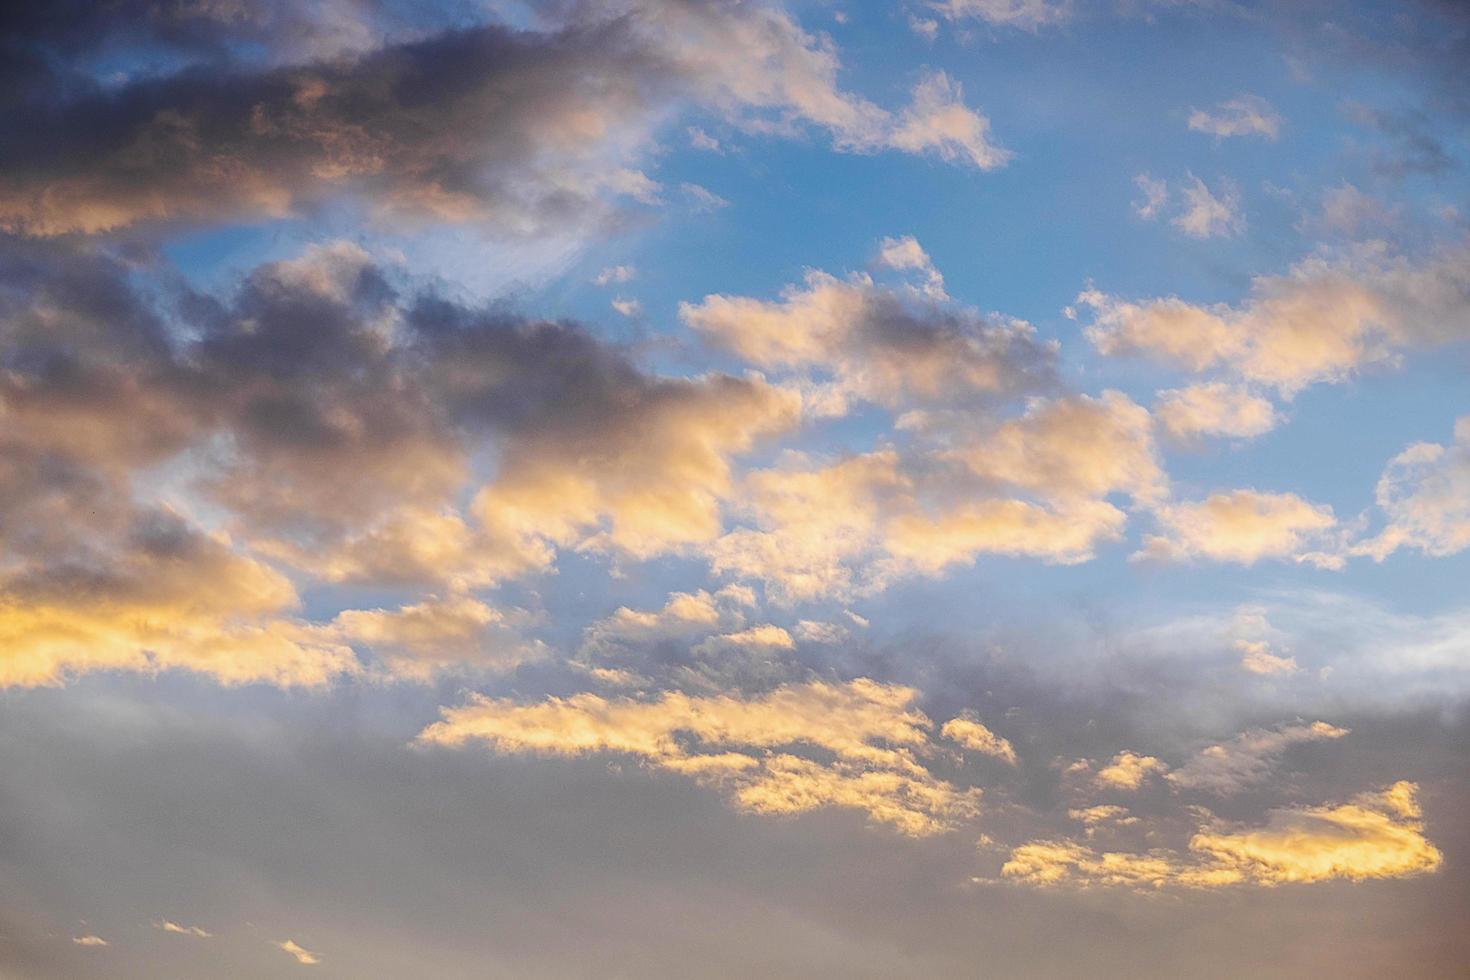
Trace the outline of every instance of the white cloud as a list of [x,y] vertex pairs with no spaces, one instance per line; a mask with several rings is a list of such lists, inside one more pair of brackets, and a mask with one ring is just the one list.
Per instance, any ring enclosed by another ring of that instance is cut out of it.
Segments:
[[1470,414],[1455,421],[1453,441],[1448,445],[1424,442],[1411,445],[1388,463],[1376,487],[1376,502],[1389,519],[1386,527],[1376,536],[1354,546],[1352,551],[1381,561],[1399,548],[1415,548],[1430,556],[1444,557],[1470,548]]
[[1187,182],[1178,190],[1183,199],[1183,208],[1172,220],[1172,224],[1190,236],[1203,239],[1238,235],[1245,227],[1245,220],[1240,211],[1240,195],[1233,182],[1226,180],[1220,184],[1218,194],[1214,192],[1199,178],[1189,174]]
[[631,265],[617,265],[604,268],[594,277],[593,282],[599,286],[604,286],[629,282],[635,278],[637,273],[635,267]]
[[1138,217],[1144,220],[1152,220],[1160,216],[1170,197],[1167,180],[1154,178],[1147,174],[1139,174],[1134,177],[1134,182],[1144,195],[1143,200],[1134,203],[1133,208]]
[[1219,138],[1242,136],[1261,136],[1273,141],[1278,137],[1284,120],[1278,111],[1266,100],[1257,96],[1246,94],[1224,101],[1214,110],[1192,109],[1188,119],[1188,129],[1209,134]]
[[1196,558],[1250,565],[1264,559],[1294,558],[1335,564],[1333,557],[1309,550],[1309,546],[1337,525],[1330,506],[1313,504],[1292,493],[1266,493],[1245,489],[1213,494],[1201,502],[1160,505],[1154,512],[1162,533],[1147,536],[1135,558],[1174,561]]
[[989,119],[966,106],[963,101],[961,85],[942,72],[935,72],[923,78],[914,88],[912,102],[898,117],[886,139],[888,145],[912,153],[932,152],[943,160],[967,162],[982,170],[990,170],[1005,166],[1013,154],[991,141]]
[[1206,436],[1220,436],[1232,438],[1252,438],[1272,430],[1279,422],[1278,412],[1270,401],[1246,388],[1219,382],[1159,391],[1152,414],[1170,435],[1180,440],[1187,441]]

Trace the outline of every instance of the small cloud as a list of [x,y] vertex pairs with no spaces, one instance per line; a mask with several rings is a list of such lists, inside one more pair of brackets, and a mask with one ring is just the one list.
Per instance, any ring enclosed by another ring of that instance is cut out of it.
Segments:
[[1202,239],[1234,236],[1245,228],[1244,218],[1240,212],[1240,195],[1233,182],[1226,180],[1221,183],[1218,195],[1199,179],[1191,174],[1187,185],[1179,189],[1185,201],[1185,209],[1172,220],[1173,224],[1190,236]]
[[908,26],[912,32],[930,42],[936,41],[939,29],[939,22],[933,19],[916,17],[911,15],[908,20]]
[[681,185],[681,190],[691,203],[694,210],[701,212],[709,212],[729,206],[730,202],[726,199],[697,184],[686,182]]
[[700,150],[723,154],[724,150],[720,142],[715,138],[711,136],[700,127],[691,126],[686,131],[690,146]]
[[931,258],[913,235],[898,237],[885,237],[880,244],[879,263],[893,270],[917,272],[924,281],[913,289],[928,299],[940,301],[948,299],[943,276],[934,265]]
[[1100,786],[1131,791],[1139,789],[1149,775],[1155,773],[1167,773],[1169,766],[1160,759],[1150,756],[1141,756],[1130,751],[1124,751],[1114,756],[1109,765],[1098,771],[1096,781]]
[[293,940],[288,939],[283,941],[273,941],[272,945],[295,958],[299,965],[316,965],[320,963],[319,956],[299,945]]
[[1293,657],[1277,655],[1271,652],[1270,644],[1264,641],[1238,640],[1234,647],[1243,654],[1239,665],[1246,671],[1261,675],[1286,674],[1298,672],[1299,668]]
[[166,919],[153,923],[155,927],[165,932],[202,938],[210,938],[213,934],[197,926],[185,926]]
[[1265,99],[1252,95],[1241,95],[1220,103],[1214,111],[1193,109],[1188,119],[1188,129],[1213,135],[1218,139],[1239,136],[1262,136],[1270,140],[1278,139],[1283,120],[1279,112]]
[[1168,200],[1169,194],[1167,182],[1162,179],[1156,179],[1145,173],[1141,173],[1134,177],[1134,182],[1144,194],[1144,200],[1133,203],[1133,210],[1142,220],[1153,220],[1158,217]]
[[636,317],[641,314],[641,305],[638,300],[624,297],[616,297],[611,302],[612,308],[623,316],[631,318]]
[[636,278],[636,268],[631,265],[617,265],[602,269],[592,280],[595,285],[602,286],[628,282]]
[[77,945],[87,947],[104,947],[109,945],[108,941],[94,934],[89,934],[84,936],[72,938],[72,942]]
[[1017,765],[1018,761],[1012,745],[1008,740],[995,734],[972,715],[961,715],[945,723],[941,729],[941,735],[954,741],[967,749],[999,759],[1013,766]]

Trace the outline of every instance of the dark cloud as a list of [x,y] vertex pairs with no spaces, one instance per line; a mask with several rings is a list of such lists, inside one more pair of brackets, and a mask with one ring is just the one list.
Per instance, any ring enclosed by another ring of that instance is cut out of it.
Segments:
[[603,173],[617,168],[621,133],[646,123],[667,69],[616,21],[538,36],[487,25],[386,47],[352,60],[330,60],[257,72],[238,64],[192,67],[173,75],[69,98],[50,91],[0,116],[4,152],[0,204],[7,229],[35,235],[101,232],[138,223],[193,222],[308,213],[338,194],[361,194],[384,220],[485,220],[506,231],[531,230],[543,221],[571,221],[603,197]]

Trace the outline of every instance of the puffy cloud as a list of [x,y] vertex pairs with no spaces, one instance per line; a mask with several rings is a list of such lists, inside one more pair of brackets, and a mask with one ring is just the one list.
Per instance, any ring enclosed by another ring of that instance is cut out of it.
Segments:
[[1126,519],[1121,511],[1104,501],[1088,500],[1051,508],[1018,499],[994,499],[955,507],[936,516],[911,512],[895,518],[889,528],[885,546],[900,564],[922,573],[937,574],[951,565],[971,563],[979,554],[998,554],[1016,557],[1033,557],[1060,564],[1070,564],[1089,560],[1099,542],[1119,539]]
[[717,650],[723,647],[745,648],[794,649],[795,643],[788,631],[781,627],[769,624],[763,624],[736,632],[717,635],[704,642],[698,649],[709,651]]
[[1095,781],[1098,786],[1117,790],[1134,791],[1140,788],[1145,780],[1152,774],[1162,774],[1168,771],[1168,765],[1158,758],[1139,755],[1130,751],[1124,751],[1114,756],[1108,765],[1098,770],[1095,776]]
[[1108,804],[1068,809],[1069,818],[1082,822],[1088,837],[1095,836],[1099,829],[1106,827],[1125,827],[1140,824],[1140,818],[1132,815],[1126,807]]
[[1183,209],[1171,220],[1174,225],[1192,237],[1203,239],[1236,235],[1244,229],[1245,221],[1240,212],[1240,195],[1232,182],[1225,180],[1218,195],[1197,177],[1189,175],[1188,182],[1178,189],[1184,203]]
[[1375,248],[1305,260],[1285,275],[1254,278],[1250,298],[1236,306],[1193,304],[1171,296],[1134,303],[1089,288],[1078,301],[1094,310],[1094,320],[1085,330],[1090,341],[1105,354],[1145,354],[1192,371],[1225,369],[1248,381],[1276,388],[1288,397],[1311,383],[1343,381],[1365,366],[1390,360],[1399,347],[1428,347],[1466,337],[1470,330],[1470,251],[1461,246],[1443,250],[1416,263]]
[[1155,511],[1162,534],[1145,536],[1142,550],[1134,557],[1175,562],[1197,558],[1251,565],[1263,559],[1292,558],[1330,565],[1337,564],[1333,556],[1305,550],[1311,542],[1337,525],[1330,507],[1313,504],[1292,493],[1265,493],[1247,489],[1214,494],[1200,502],[1163,505]]
[[1267,885],[1292,882],[1312,882],[1340,878],[1353,880],[1407,876],[1436,870],[1442,862],[1442,854],[1423,836],[1415,784],[1401,781],[1379,792],[1364,794],[1349,803],[1333,806],[1273,809],[1264,827],[1250,829],[1206,828],[1190,840],[1190,848],[1207,856],[1210,861],[1238,870],[1244,879]]
[[[21,369],[7,374],[0,392],[6,445],[29,464],[0,475],[0,507],[59,509],[84,502],[90,515],[125,502],[132,472],[174,460],[186,466],[193,488],[230,513],[236,535],[259,551],[331,581],[428,581],[469,588],[549,565],[558,546],[611,549],[643,556],[717,536],[720,500],[731,484],[729,455],[797,422],[798,397],[753,377],[670,378],[646,374],[619,351],[571,324],[536,323],[427,298],[401,303],[379,267],[359,247],[338,243],[251,271],[232,296],[185,295],[177,328],[132,291],[121,265],[42,248],[18,248],[13,277],[25,286],[0,339]],[[470,480],[470,457],[495,452],[498,472],[464,515],[457,505]],[[125,319],[126,329],[102,330],[103,305]],[[57,547],[38,538],[29,548],[55,555]]]
[[[441,709],[444,719],[424,729],[417,738],[420,745],[459,746],[477,740],[500,752],[575,756],[593,752],[632,755],[655,767],[691,775],[700,781],[727,788],[738,806],[759,813],[797,813],[829,805],[865,810],[871,819],[915,836],[937,833],[975,812],[979,791],[958,789],[930,774],[918,760],[931,750],[930,721],[914,707],[915,690],[860,679],[843,684],[815,682],[781,687],[749,700],[723,695],[695,697],[670,691],[648,700],[612,700],[587,693],[530,704],[476,696],[465,706]],[[835,758],[827,764],[775,750],[800,747],[824,750]]]
[[910,423],[925,434],[941,434],[952,448],[906,458],[890,448],[813,468],[801,456],[788,457],[786,466],[749,474],[739,495],[740,507],[755,524],[726,533],[710,551],[715,571],[765,581],[769,592],[784,602],[880,590],[895,578],[915,574],[934,575],[987,554],[1034,557],[1061,564],[1088,560],[1099,543],[1120,538],[1127,516],[1102,497],[1118,491],[1151,502],[1166,494],[1166,481],[1157,459],[1149,413],[1120,393],[1110,391],[1097,398],[1081,395],[1033,401],[1024,416],[996,424],[942,413]]
[[[645,373],[620,352],[571,324],[533,323],[428,298],[402,303],[379,267],[357,246],[333,244],[252,271],[224,298],[186,291],[172,308],[136,290],[128,266],[103,254],[40,243],[6,242],[0,266],[9,288],[0,293],[0,349],[8,369],[0,377],[0,443],[8,463],[0,472],[0,633],[7,646],[0,684],[54,684],[88,670],[197,670],[226,682],[318,686],[362,668],[351,646],[375,647],[390,672],[424,674],[433,665],[509,665],[536,651],[513,637],[495,611],[464,596],[465,590],[550,566],[561,546],[644,557],[719,537],[722,502],[733,486],[730,456],[797,422],[798,398],[755,377],[666,378]],[[298,617],[296,589],[276,566],[285,563],[309,581],[436,587],[440,596],[396,611],[355,610],[335,622],[311,623]],[[470,459],[494,460],[494,477],[477,488]]]
[[1158,461],[1149,412],[1118,391],[1106,391],[1099,397],[1076,395],[1033,402],[1023,417],[1002,423],[954,452],[974,474],[986,480],[1021,488],[1049,500],[1071,500],[1099,497],[1121,491],[1142,502],[1158,500],[1167,493],[1167,481]]
[[942,277],[914,239],[885,239],[879,259],[887,267],[920,274],[920,285],[893,291],[860,274],[842,280],[822,271],[808,271],[803,286],[788,286],[777,301],[715,294],[680,306],[681,319],[698,332],[764,370],[818,370],[831,375],[843,393],[892,407],[909,402],[945,404],[1008,396],[1049,384],[1056,347],[1037,340],[1029,324],[944,304]]
[[1422,442],[1410,446],[1390,461],[1376,486],[1376,501],[1388,518],[1387,526],[1377,535],[1352,547],[1353,553],[1370,555],[1380,561],[1399,548],[1415,548],[1430,556],[1446,556],[1470,548],[1470,415],[1456,420],[1453,441],[1450,445]]
[[1440,852],[1423,836],[1413,783],[1399,782],[1379,792],[1363,794],[1345,804],[1281,808],[1270,811],[1264,825],[1251,828],[1208,823],[1190,838],[1188,851],[1160,848],[1140,853],[1116,851],[1101,852],[1069,840],[1034,840],[1012,850],[1001,875],[1019,883],[1043,887],[1115,886],[1146,890],[1177,886],[1197,888],[1318,882],[1330,880],[1404,877],[1435,871],[1443,861]]
[[1037,840],[1015,847],[1001,869],[1003,876],[1019,883],[1039,887],[1070,886],[1074,887],[1107,886],[1152,889],[1174,884],[1203,887],[1238,884],[1241,876],[1231,868],[1202,869],[1180,864],[1173,853],[1165,850],[1154,850],[1142,853],[1118,852],[1099,852],[1083,844],[1066,840]]
[[1300,669],[1294,658],[1273,653],[1270,644],[1265,641],[1255,640],[1237,640],[1234,645],[1241,653],[1241,668],[1249,672],[1262,675],[1293,673]]
[[961,85],[942,72],[935,72],[921,79],[913,90],[912,103],[900,115],[893,130],[887,136],[887,144],[910,153],[932,152],[945,161],[963,160],[982,170],[991,170],[1004,166],[1013,154],[990,141],[990,120],[964,104]]
[[7,653],[0,661],[0,687],[58,685],[74,674],[98,670],[154,671],[181,668],[206,674],[225,684],[268,683],[289,686],[320,687],[339,675],[356,673],[360,666],[349,648],[284,615],[296,605],[296,592],[279,572],[235,550],[226,536],[205,533],[169,512],[142,512],[113,539],[88,541],[87,557],[64,555],[28,562],[0,578],[0,639]]
[[886,237],[880,243],[878,262],[889,268],[902,271],[915,271],[921,275],[923,281],[917,288],[922,295],[938,301],[949,299],[945,290],[943,276],[935,266],[931,258],[913,235],[897,237]]
[[1217,382],[1160,391],[1152,413],[1166,432],[1177,439],[1188,441],[1204,436],[1221,436],[1233,438],[1250,438],[1268,432],[1278,424],[1279,416],[1271,402],[1245,388]]
[[1215,110],[1192,109],[1188,119],[1189,130],[1206,133],[1219,138],[1239,136],[1261,136],[1274,141],[1279,135],[1283,120],[1279,112],[1268,102],[1259,96],[1245,94],[1227,100],[1219,104]]
[[142,79],[112,91],[38,74],[32,87],[0,116],[5,178],[0,184],[0,228],[42,236],[103,232],[141,223],[275,217],[309,212],[345,195],[364,202],[382,219],[474,222],[510,235],[585,230],[607,222],[618,199],[657,204],[659,186],[638,168],[660,125],[690,102],[725,114],[736,124],[771,133],[809,126],[827,129],[838,148],[865,151],[887,148],[924,152],[990,169],[1007,159],[988,139],[988,120],[963,105],[958,87],[940,73],[920,80],[911,106],[897,115],[840,89],[835,80],[840,64],[830,40],[808,34],[783,10],[773,5],[628,0],[614,4],[543,7],[528,30],[490,22],[407,39],[373,27],[326,58],[327,50],[305,50],[299,63],[193,65],[172,76]]
[[1133,211],[1141,220],[1150,221],[1160,218],[1176,195],[1180,202],[1171,221],[1173,225],[1192,237],[1203,239],[1236,235],[1244,229],[1245,223],[1239,209],[1240,197],[1235,185],[1228,180],[1222,181],[1218,195],[1191,173],[1185,180],[1176,182],[1172,190],[1168,181],[1154,178],[1147,174],[1137,174],[1133,181],[1143,194],[1143,200],[1133,202]]
[[765,581],[768,596],[787,603],[873,592],[906,575],[938,575],[951,566],[971,562],[983,554],[999,554],[1066,563],[1088,560],[1098,542],[1119,538],[1126,519],[1122,511],[1099,499],[1063,499],[1055,505],[993,495],[995,487],[972,487],[973,477],[931,469],[923,460],[906,464],[894,450],[883,450],[812,468],[803,457],[789,457],[787,466],[748,474],[739,499],[755,524],[727,532],[708,550],[712,568],[718,573]]
[[848,458],[824,467],[788,467],[757,471],[746,476],[738,500],[754,516],[755,526],[733,529],[715,542],[709,552],[711,567],[718,573],[765,581],[768,597],[789,602],[846,595],[877,584],[870,558],[878,555],[886,513],[902,506],[908,492],[908,479],[901,470],[897,454],[891,450]]
[[306,949],[290,939],[280,941],[272,941],[272,945],[294,958],[299,965],[309,966],[318,965],[321,961],[318,955]]
[[72,938],[73,944],[86,947],[104,947],[110,945],[108,941],[98,935],[92,934]]
[[585,630],[582,650],[587,653],[604,653],[621,646],[654,643],[665,640],[683,640],[743,624],[745,610],[755,604],[755,595],[742,586],[728,586],[712,594],[702,589],[692,593],[672,593],[660,611],[641,611],[621,606],[609,616],[595,622]]
[[950,830],[955,821],[971,818],[977,813],[978,790],[961,790],[927,775],[887,770],[859,770],[843,765],[826,766],[795,756],[780,754],[765,760],[759,777],[736,788],[734,799],[742,807],[756,813],[794,814],[829,806],[853,808],[866,812],[872,821],[890,825],[899,832],[916,838]]
[[437,668],[468,666],[504,670],[536,656],[542,651],[518,637],[503,613],[473,598],[462,596],[436,597],[394,610],[344,610],[333,619],[326,632],[342,641],[366,647],[382,659],[390,675],[427,680]]
[[1293,745],[1340,738],[1348,734],[1348,730],[1317,721],[1310,724],[1285,725],[1272,729],[1254,729],[1241,733],[1228,742],[1207,747],[1181,766],[1168,773],[1166,777],[1176,788],[1202,790],[1220,795],[1235,793],[1264,780],[1270,775],[1277,757]]
[[1018,762],[1014,749],[1009,741],[993,732],[973,716],[963,715],[946,722],[941,729],[941,735],[972,751],[991,756],[1015,766]]

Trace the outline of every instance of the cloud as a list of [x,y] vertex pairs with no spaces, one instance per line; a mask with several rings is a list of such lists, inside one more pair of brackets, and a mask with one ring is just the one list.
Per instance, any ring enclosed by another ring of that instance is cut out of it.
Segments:
[[154,923],[155,928],[168,933],[183,935],[199,938],[212,938],[213,934],[197,926],[184,926],[169,920],[165,919]]
[[169,511],[137,513],[111,538],[89,540],[90,563],[82,566],[64,554],[31,560],[0,579],[0,638],[8,652],[0,666],[0,686],[57,686],[74,674],[96,670],[153,671],[184,668],[206,674],[225,684],[267,683],[318,688],[338,676],[358,671],[358,663],[349,648],[287,617],[298,601],[290,582],[272,568],[237,552],[224,535],[204,533]]
[[969,750],[994,757],[1014,766],[1018,765],[1018,760],[1012,745],[1008,740],[995,734],[975,717],[962,715],[945,722],[940,731],[941,735]]
[[721,143],[715,138],[711,136],[700,127],[691,126],[686,129],[690,147],[709,152],[724,153]]
[[1378,535],[1354,545],[1351,553],[1369,555],[1379,562],[1400,548],[1415,548],[1430,556],[1441,557],[1461,552],[1470,546],[1470,415],[1455,421],[1453,442],[1447,445],[1426,442],[1414,443],[1390,461],[1379,480],[1375,494],[1378,507],[1388,516],[1388,523]]
[[[11,368],[0,379],[1,444],[10,463],[0,475],[0,537],[8,556],[0,575],[0,630],[10,650],[0,684],[54,684],[87,670],[197,669],[226,682],[318,687],[362,668],[350,647],[369,626],[384,640],[388,614],[363,610],[333,626],[301,620],[296,588],[280,565],[312,582],[431,587],[441,601],[399,613],[399,629],[435,613],[443,626],[450,595],[552,566],[559,547],[645,558],[719,537],[722,499],[733,487],[731,456],[798,421],[799,397],[753,376],[660,377],[571,323],[534,323],[425,296],[402,302],[381,268],[360,248],[338,242],[254,269],[222,297],[185,290],[173,307],[140,292],[120,260],[49,244],[6,242],[0,269],[9,282],[0,344]],[[386,662],[403,669],[435,658],[391,642]],[[457,634],[438,638],[459,657],[471,643],[461,616]],[[523,655],[502,638],[500,655],[472,660],[506,664]],[[473,457],[495,460],[493,479],[472,477]],[[486,609],[455,597],[460,612]]]
[[[228,61],[125,84],[115,91],[39,80],[31,96],[0,116],[6,151],[0,158],[0,228],[29,235],[97,234],[140,224],[248,220],[313,213],[346,196],[360,202],[379,222],[470,222],[512,237],[590,231],[611,225],[624,201],[656,205],[660,187],[639,168],[663,122],[691,104],[724,114],[733,125],[776,134],[812,127],[828,130],[837,148],[865,152],[892,147],[992,169],[1008,156],[989,141],[987,120],[961,103],[959,88],[940,72],[919,80],[912,104],[897,116],[838,87],[839,60],[830,40],[808,34],[779,6],[631,0],[609,5],[543,8],[535,30],[490,23],[371,44],[296,63],[256,65]],[[108,127],[88,122],[105,113]]]
[[595,285],[603,286],[626,283],[636,278],[637,272],[635,267],[631,265],[617,265],[603,268],[592,280]]
[[1120,392],[1110,390],[1097,397],[1078,395],[1033,400],[1022,417],[1001,423],[952,452],[975,474],[983,479],[1024,489],[1048,500],[1069,500],[1101,497],[1121,491],[1140,501],[1155,501],[1167,494],[1167,480],[1158,460],[1149,412]]
[[1293,745],[1317,741],[1337,739],[1349,734],[1348,730],[1317,721],[1310,724],[1283,725],[1273,729],[1254,729],[1241,733],[1228,742],[1207,747],[1183,765],[1168,773],[1165,778],[1178,789],[1201,790],[1221,795],[1236,793],[1262,781],[1271,775],[1276,758]]
[[685,182],[679,186],[688,201],[692,210],[699,212],[710,212],[729,206],[731,202],[697,183]]
[[922,281],[917,288],[920,294],[935,301],[943,301],[949,298],[945,290],[943,275],[936,268],[931,258],[914,236],[887,237],[880,241],[878,262],[888,268],[901,271],[913,271],[919,273]]
[[1070,840],[1037,840],[1013,849],[1001,875],[1018,883],[1042,887],[1075,887],[1108,886],[1152,890],[1170,887],[1213,888],[1243,885],[1272,886],[1291,883],[1406,877],[1436,871],[1443,856],[1422,834],[1414,783],[1399,782],[1379,792],[1362,794],[1345,804],[1281,808],[1270,811],[1263,826],[1245,827],[1210,821],[1189,839],[1188,851],[1158,848],[1144,852],[1098,851]]
[[[738,807],[761,813],[797,813],[830,805],[865,810],[870,819],[916,837],[941,832],[976,811],[978,790],[960,790],[931,775],[919,760],[931,751],[930,721],[912,706],[918,694],[912,689],[860,679],[840,685],[818,681],[781,687],[749,700],[723,695],[695,697],[670,691],[648,700],[610,699],[587,693],[530,704],[475,696],[465,706],[441,709],[444,719],[424,729],[416,739],[419,745],[455,747],[479,741],[500,752],[569,756],[599,753],[631,755],[654,767],[690,775],[699,781],[727,789]],[[833,758],[826,763],[774,750],[799,747],[823,750]]]
[[1218,195],[1196,177],[1189,175],[1187,183],[1178,189],[1184,200],[1184,208],[1171,220],[1175,226],[1192,237],[1203,239],[1238,235],[1245,228],[1245,221],[1240,212],[1240,194],[1231,181],[1224,181]]
[[1140,202],[1135,202],[1133,206],[1134,212],[1143,220],[1152,220],[1160,216],[1169,199],[1168,184],[1166,180],[1153,178],[1147,174],[1139,174],[1134,177],[1134,182],[1144,194],[1144,199]]
[[671,593],[662,609],[655,611],[642,611],[620,606],[610,615],[593,623],[585,629],[581,649],[583,655],[602,656],[614,655],[621,650],[669,641],[687,641],[725,629],[732,629],[743,625],[747,609],[755,605],[755,595],[742,586],[728,586],[714,593],[698,590],[692,593]]
[[1240,664],[1243,670],[1260,675],[1291,674],[1300,669],[1293,657],[1279,655],[1272,653],[1270,644],[1264,641],[1237,640],[1235,646],[1242,654]]
[[[1198,558],[1249,565],[1265,559],[1312,559],[1306,550],[1313,541],[1337,525],[1330,506],[1313,504],[1292,493],[1267,493],[1247,489],[1213,494],[1201,502],[1162,505],[1154,512],[1162,533],[1147,536],[1135,558],[1178,562]],[[1329,555],[1320,558],[1333,565],[1334,561]]]
[[1429,348],[1465,337],[1470,330],[1470,251],[1454,245],[1415,263],[1377,247],[1306,259],[1285,275],[1254,278],[1250,298],[1237,305],[1200,305],[1169,297],[1133,303],[1089,289],[1078,300],[1094,310],[1094,320],[1084,331],[1095,347],[1104,354],[1144,354],[1194,372],[1223,368],[1245,380],[1276,388],[1288,398],[1309,384],[1343,381],[1370,364],[1391,362],[1396,351],[1404,347]]
[[1249,829],[1204,829],[1189,841],[1192,850],[1206,854],[1210,860],[1238,870],[1243,878],[1265,884],[1321,881],[1336,878],[1355,880],[1406,876],[1435,871],[1443,861],[1439,850],[1423,837],[1415,783],[1398,782],[1380,792],[1363,794],[1349,803],[1333,806],[1286,808],[1271,811],[1264,827]]
[[372,650],[383,662],[390,675],[428,681],[437,668],[451,667],[505,670],[544,654],[540,648],[519,638],[505,614],[469,596],[432,597],[395,610],[355,609],[341,611],[323,631],[332,637]]
[[1283,121],[1279,112],[1266,100],[1257,96],[1246,94],[1221,102],[1215,110],[1192,109],[1188,118],[1188,126],[1190,130],[1213,135],[1218,139],[1239,136],[1261,136],[1273,141],[1279,136]]
[[994,25],[1007,26],[1030,30],[1066,21],[1072,18],[1074,10],[1071,0],[940,0],[927,5],[950,21],[977,19]]
[[993,170],[1004,166],[1013,156],[1010,152],[991,141],[989,119],[964,105],[961,85],[942,72],[934,72],[921,79],[914,88],[911,103],[896,120],[895,128],[885,138],[889,146],[912,153],[931,152],[946,161],[965,161],[982,170]]
[[1274,405],[1267,399],[1245,388],[1217,382],[1159,391],[1152,414],[1168,434],[1181,441],[1190,441],[1205,436],[1220,436],[1232,438],[1251,438],[1271,431],[1281,421]]
[[1133,181],[1143,193],[1143,199],[1132,204],[1133,211],[1141,220],[1150,221],[1160,218],[1176,195],[1180,202],[1170,223],[1192,237],[1203,239],[1238,235],[1245,227],[1245,220],[1240,211],[1240,194],[1232,181],[1221,181],[1218,194],[1191,173],[1185,180],[1176,182],[1171,192],[1169,181],[1154,178],[1147,174],[1137,174]]
[[108,941],[99,936],[93,934],[90,934],[79,937],[73,937],[71,941],[75,945],[87,947],[104,947],[110,945]]
[[919,461],[907,466],[896,451],[883,450],[815,467],[798,455],[787,456],[787,466],[749,473],[743,483],[739,505],[752,524],[726,532],[708,551],[715,572],[765,582],[768,597],[786,603],[870,593],[887,587],[894,580],[911,575],[937,575],[986,553],[1033,557],[1062,564],[1087,560],[1099,542],[1119,538],[1126,517],[1106,501],[1065,498],[1054,505],[995,495],[995,487],[974,486],[973,478]]
[[299,965],[309,966],[318,965],[321,961],[318,955],[304,948],[291,939],[281,941],[272,941],[272,945],[294,958]]
[[879,259],[886,267],[918,274],[920,285],[889,289],[860,274],[842,280],[822,271],[809,270],[802,286],[787,286],[778,301],[714,294],[680,306],[681,319],[700,334],[762,369],[819,372],[833,377],[839,394],[891,406],[908,403],[948,404],[1009,395],[1048,383],[1055,355],[1055,346],[1038,341],[1030,324],[943,303],[942,278],[916,240],[884,239]]
[[1169,766],[1160,759],[1150,756],[1142,756],[1130,751],[1124,751],[1114,756],[1108,765],[1098,770],[1095,776],[1097,786],[1112,789],[1136,792],[1150,775],[1167,773]]

